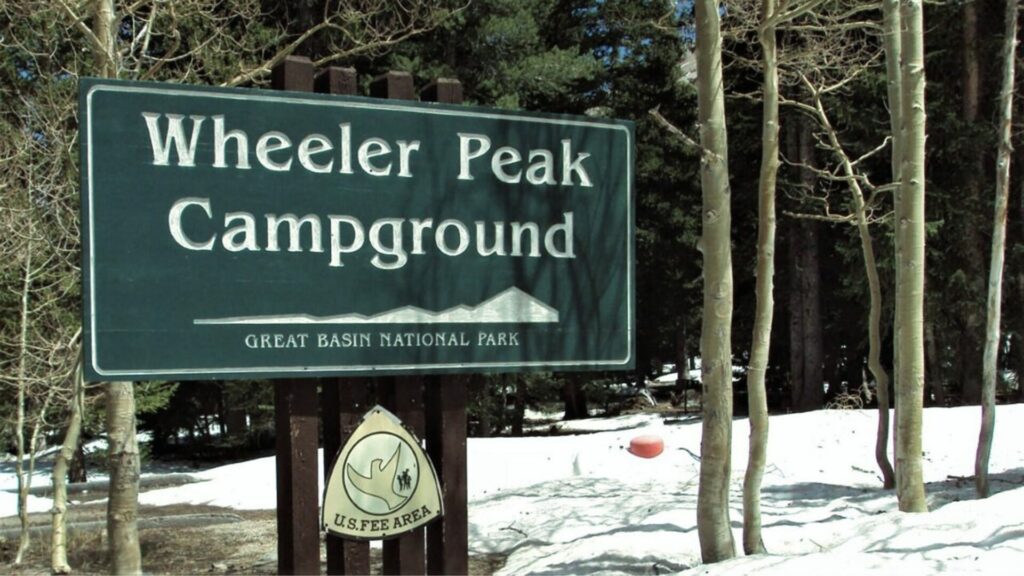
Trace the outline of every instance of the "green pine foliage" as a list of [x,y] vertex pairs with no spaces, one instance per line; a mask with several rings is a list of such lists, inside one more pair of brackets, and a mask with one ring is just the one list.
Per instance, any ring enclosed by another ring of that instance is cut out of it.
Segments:
[[[335,54],[346,54],[333,64],[356,66],[363,86],[383,70],[409,70],[420,88],[440,76],[460,79],[469,105],[622,118],[636,122],[637,374],[538,375],[488,376],[474,390],[473,417],[490,422],[490,433],[511,433],[524,404],[546,409],[563,402],[567,390],[579,390],[592,408],[615,408],[615,384],[651,376],[678,359],[680,337],[686,334],[688,357],[696,356],[701,312],[699,151],[665,131],[648,113],[653,109],[695,138],[696,97],[689,65],[693,34],[689,4],[646,0],[478,0],[470,3],[444,2],[421,31],[398,43],[373,50],[345,52],[346,30],[334,29],[307,38],[295,52],[325,63]],[[25,366],[37,383],[66,388],[73,359],[69,344],[81,322],[78,229],[76,79],[96,73],[87,41],[48,0],[9,0],[0,6],[0,286],[0,416],[6,424],[13,417],[21,331],[20,312],[28,222],[43,232],[33,241],[34,261],[44,264],[34,276],[29,338],[33,346],[54,352],[32,356]],[[995,145],[993,120],[1000,57],[1001,2],[979,3],[980,119],[970,124],[963,120],[962,2],[927,5],[927,318],[936,337],[927,375],[952,403],[961,399],[977,349],[961,336],[983,325]],[[317,22],[327,3],[323,0],[285,2],[234,0],[221,2],[146,3],[117,3],[136,10],[121,20],[122,78],[208,84],[267,85],[266,73],[237,80]],[[733,325],[735,364],[745,365],[753,311],[757,174],[760,145],[759,75],[755,39],[749,29],[727,36],[726,72],[736,298]],[[140,383],[136,388],[143,424],[169,444],[175,438],[221,429],[232,442],[261,444],[270,428],[273,400],[269,384],[252,382],[206,383]],[[821,298],[824,324],[826,377],[832,390],[860,381],[867,353],[867,289],[856,230],[845,224],[821,225]],[[889,131],[884,64],[880,60],[824,99],[843,144],[855,158],[877,147]],[[783,245],[795,221],[782,213],[821,211],[821,205],[799,193],[797,170],[784,162],[780,172],[775,331],[768,377],[769,399],[787,398],[789,255]],[[1011,205],[1006,271],[1003,367],[1024,371],[1024,273],[1024,203],[1016,193]],[[893,251],[892,194],[879,192],[872,228],[883,289],[884,319],[892,319]],[[849,211],[849,197],[841,182],[818,178],[813,193],[837,212]],[[859,165],[877,187],[891,180],[887,148]],[[881,50],[881,39],[869,29],[854,33],[848,48]],[[780,51],[798,50],[807,37],[781,31]],[[883,364],[891,368],[891,320],[883,321]],[[800,99],[799,83],[784,71],[783,96]],[[146,25],[153,31],[144,47],[129,40]],[[798,118],[783,106],[782,135]],[[0,444],[10,448],[11,426],[0,427]],[[856,18],[880,22],[880,11],[864,10]],[[1021,391],[1010,377],[999,396]],[[725,11],[723,25],[735,27],[735,11]],[[818,165],[829,166],[832,159],[817,149]],[[97,415],[86,422],[93,435],[100,429]],[[842,66],[822,68],[822,73],[843,74]],[[1021,187],[1015,161],[1013,190]]]

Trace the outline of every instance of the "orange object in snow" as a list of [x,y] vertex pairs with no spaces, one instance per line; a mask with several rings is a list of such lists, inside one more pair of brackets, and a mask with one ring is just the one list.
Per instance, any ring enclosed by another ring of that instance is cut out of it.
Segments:
[[661,454],[664,449],[664,442],[660,436],[652,435],[642,435],[634,438],[630,441],[629,452],[636,456],[644,458],[653,458]]

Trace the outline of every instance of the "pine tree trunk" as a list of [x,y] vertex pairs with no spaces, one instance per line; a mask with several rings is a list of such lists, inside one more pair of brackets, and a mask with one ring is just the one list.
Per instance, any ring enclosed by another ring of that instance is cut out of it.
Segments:
[[229,406],[225,408],[224,425],[226,429],[228,437],[241,439],[246,437],[248,430],[246,423],[246,413],[244,409],[234,406]]
[[51,574],[70,574],[71,570],[67,557],[67,528],[66,524],[67,502],[67,486],[68,470],[75,457],[80,445],[79,441],[84,407],[84,386],[81,359],[75,373],[72,394],[71,412],[61,449],[57,454],[53,470],[53,498],[51,548]]
[[823,405],[823,345],[820,310],[820,297],[817,291],[820,287],[819,234],[819,223],[808,220],[797,220],[792,223],[789,233],[789,259],[790,263],[789,302],[790,379],[790,409],[794,412],[802,412],[820,409]]
[[925,139],[926,134],[923,15],[922,0],[902,0],[900,7],[902,26],[901,42],[903,53],[901,76],[904,93],[902,112],[904,128],[902,179],[899,204],[896,209],[897,225],[897,251],[901,258],[897,263],[902,276],[896,302],[899,331],[896,336],[899,345],[897,433],[897,493],[900,511],[909,512],[927,512],[923,480],[922,444],[923,394],[925,377],[924,369],[923,320],[925,249]]
[[[802,393],[804,385],[804,348],[805,342],[803,326],[803,293],[801,287],[801,278],[802,270],[800,252],[801,230],[802,220],[790,220],[788,236],[789,281],[788,288],[789,338],[789,384],[790,388],[789,409],[792,413],[798,411],[802,401]],[[798,157],[791,153],[789,157]]]
[[[803,377],[800,411],[808,411],[820,409],[824,404],[824,343],[822,329],[820,287],[820,223],[812,220],[804,220],[799,224],[802,234],[800,259],[802,302],[802,318],[804,338]],[[815,163],[815,143],[811,123],[801,117],[799,133],[799,157],[802,164],[812,167]],[[802,184],[810,190],[815,186],[817,177],[813,171],[808,169],[800,169]]]
[[999,105],[999,145],[996,166],[997,180],[987,304],[987,325],[983,361],[983,371],[981,397],[982,421],[976,457],[975,470],[976,487],[979,497],[986,498],[989,494],[988,469],[995,424],[995,401],[998,371],[998,351],[1000,340],[1001,302],[1010,181],[1012,113],[1017,33],[1018,6],[1016,1],[1007,1],[1006,6],[1005,21],[1003,82]]
[[677,377],[676,388],[681,397],[684,415],[688,412],[688,387],[689,371],[688,336],[684,319],[680,318],[676,333],[676,350],[675,361]]
[[684,320],[681,317],[676,332],[675,363],[677,375],[677,384],[683,384],[689,375],[688,336]]
[[[984,328],[981,302],[977,300],[983,292],[984,241],[981,234],[981,226],[968,218],[962,217],[954,220],[964,253],[963,262],[965,277],[971,288],[969,300],[962,304],[963,315],[960,321],[964,328],[958,339],[960,350],[958,365],[960,369],[963,402],[971,406],[981,403],[982,377],[983,334]],[[979,56],[978,27],[978,2],[972,1],[963,3],[964,78],[963,83],[962,118],[966,127],[979,123],[981,92],[981,64]],[[965,178],[965,189],[968,205],[980,207],[987,203],[983,197],[984,159],[985,152],[979,147],[972,150],[970,146],[967,151]]]
[[515,437],[522,437],[524,430],[524,423],[527,395],[527,380],[522,377],[514,378],[516,388],[513,413],[513,417],[511,425],[511,435]]
[[[799,219],[789,219],[786,236],[788,249],[788,280],[787,291],[788,295],[789,335],[789,411],[796,412],[800,410],[804,386],[804,371],[805,343],[803,307],[803,267],[802,252],[803,226],[806,221]],[[786,155],[790,158],[800,158],[800,116],[793,115],[784,125],[785,132]]]
[[729,519],[729,487],[731,467],[732,401],[732,373],[731,332],[733,293],[730,235],[731,231],[730,195],[721,54],[719,2],[715,0],[697,0],[695,4],[696,20],[696,52],[698,83],[698,112],[703,153],[701,159],[703,283],[703,315],[701,337],[703,408],[700,475],[697,508],[698,532],[703,562],[711,563],[735,557],[735,546]]
[[[1024,326],[1022,325],[1018,332],[1016,352],[1017,360],[1017,395],[1018,401],[1024,403]],[[1022,323],[1024,324],[1024,269],[1018,271],[1017,278],[1017,285],[1018,316]],[[1018,191],[1018,195],[1020,199],[1019,206],[1019,220],[1020,224],[1019,229],[1022,236],[1024,236],[1024,181],[1021,181]],[[1018,153],[1021,157],[1021,164],[1024,164],[1024,150],[1019,149]]]
[[775,203],[777,174],[779,163],[779,139],[778,82],[776,29],[771,20],[776,17],[777,0],[762,0],[762,26],[759,33],[764,71],[763,89],[762,152],[759,182],[759,209],[756,284],[756,309],[747,379],[748,408],[750,427],[748,462],[743,484],[743,548],[747,555],[765,552],[761,531],[760,492],[766,462],[769,425],[767,406],[765,378],[769,359],[771,332],[774,308],[773,294],[776,224]]
[[930,319],[931,314],[926,314],[924,332],[926,351],[926,372],[931,399],[936,406],[946,406],[944,374],[940,367],[941,360],[938,352],[939,348],[935,331],[934,321]]
[[[1016,361],[1017,387],[1017,401],[1024,404],[1024,384],[1021,380],[1024,375],[1024,337],[1018,336],[1016,340]],[[1018,290],[1021,294],[1018,295],[1020,300],[1024,300],[1024,273],[1018,276]]]
[[574,380],[567,380],[563,386],[563,396],[565,411],[564,420],[582,419],[589,417],[586,395],[579,382]]

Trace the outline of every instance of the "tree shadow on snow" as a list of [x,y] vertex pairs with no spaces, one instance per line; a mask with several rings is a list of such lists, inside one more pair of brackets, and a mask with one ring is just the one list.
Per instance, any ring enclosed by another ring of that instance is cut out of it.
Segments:
[[[841,499],[853,503],[860,504],[882,498],[895,498],[895,492],[880,487],[858,487],[812,482],[806,482],[780,486],[770,486],[762,489],[763,498],[779,502],[797,502],[803,505],[828,502]],[[925,489],[931,510],[952,502],[975,499],[974,477],[950,477],[943,481],[926,483]],[[1024,487],[1024,467],[990,474],[990,496],[1009,490]]]
[[[944,481],[928,483],[925,488],[928,499],[929,509],[933,510],[953,502],[977,499],[974,481],[974,476],[950,476]],[[1024,487],[1024,468],[1016,468],[1011,470],[989,474],[989,491],[991,496],[1007,491]]]

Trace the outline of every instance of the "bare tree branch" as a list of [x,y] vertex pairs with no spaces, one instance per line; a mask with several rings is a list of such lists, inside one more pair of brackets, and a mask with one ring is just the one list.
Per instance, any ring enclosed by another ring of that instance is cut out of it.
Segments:
[[659,125],[666,129],[667,131],[686,145],[694,148],[701,152],[701,158],[709,158],[714,156],[713,152],[702,147],[699,142],[693,139],[663,116],[660,112],[660,107],[655,107],[648,112]]

